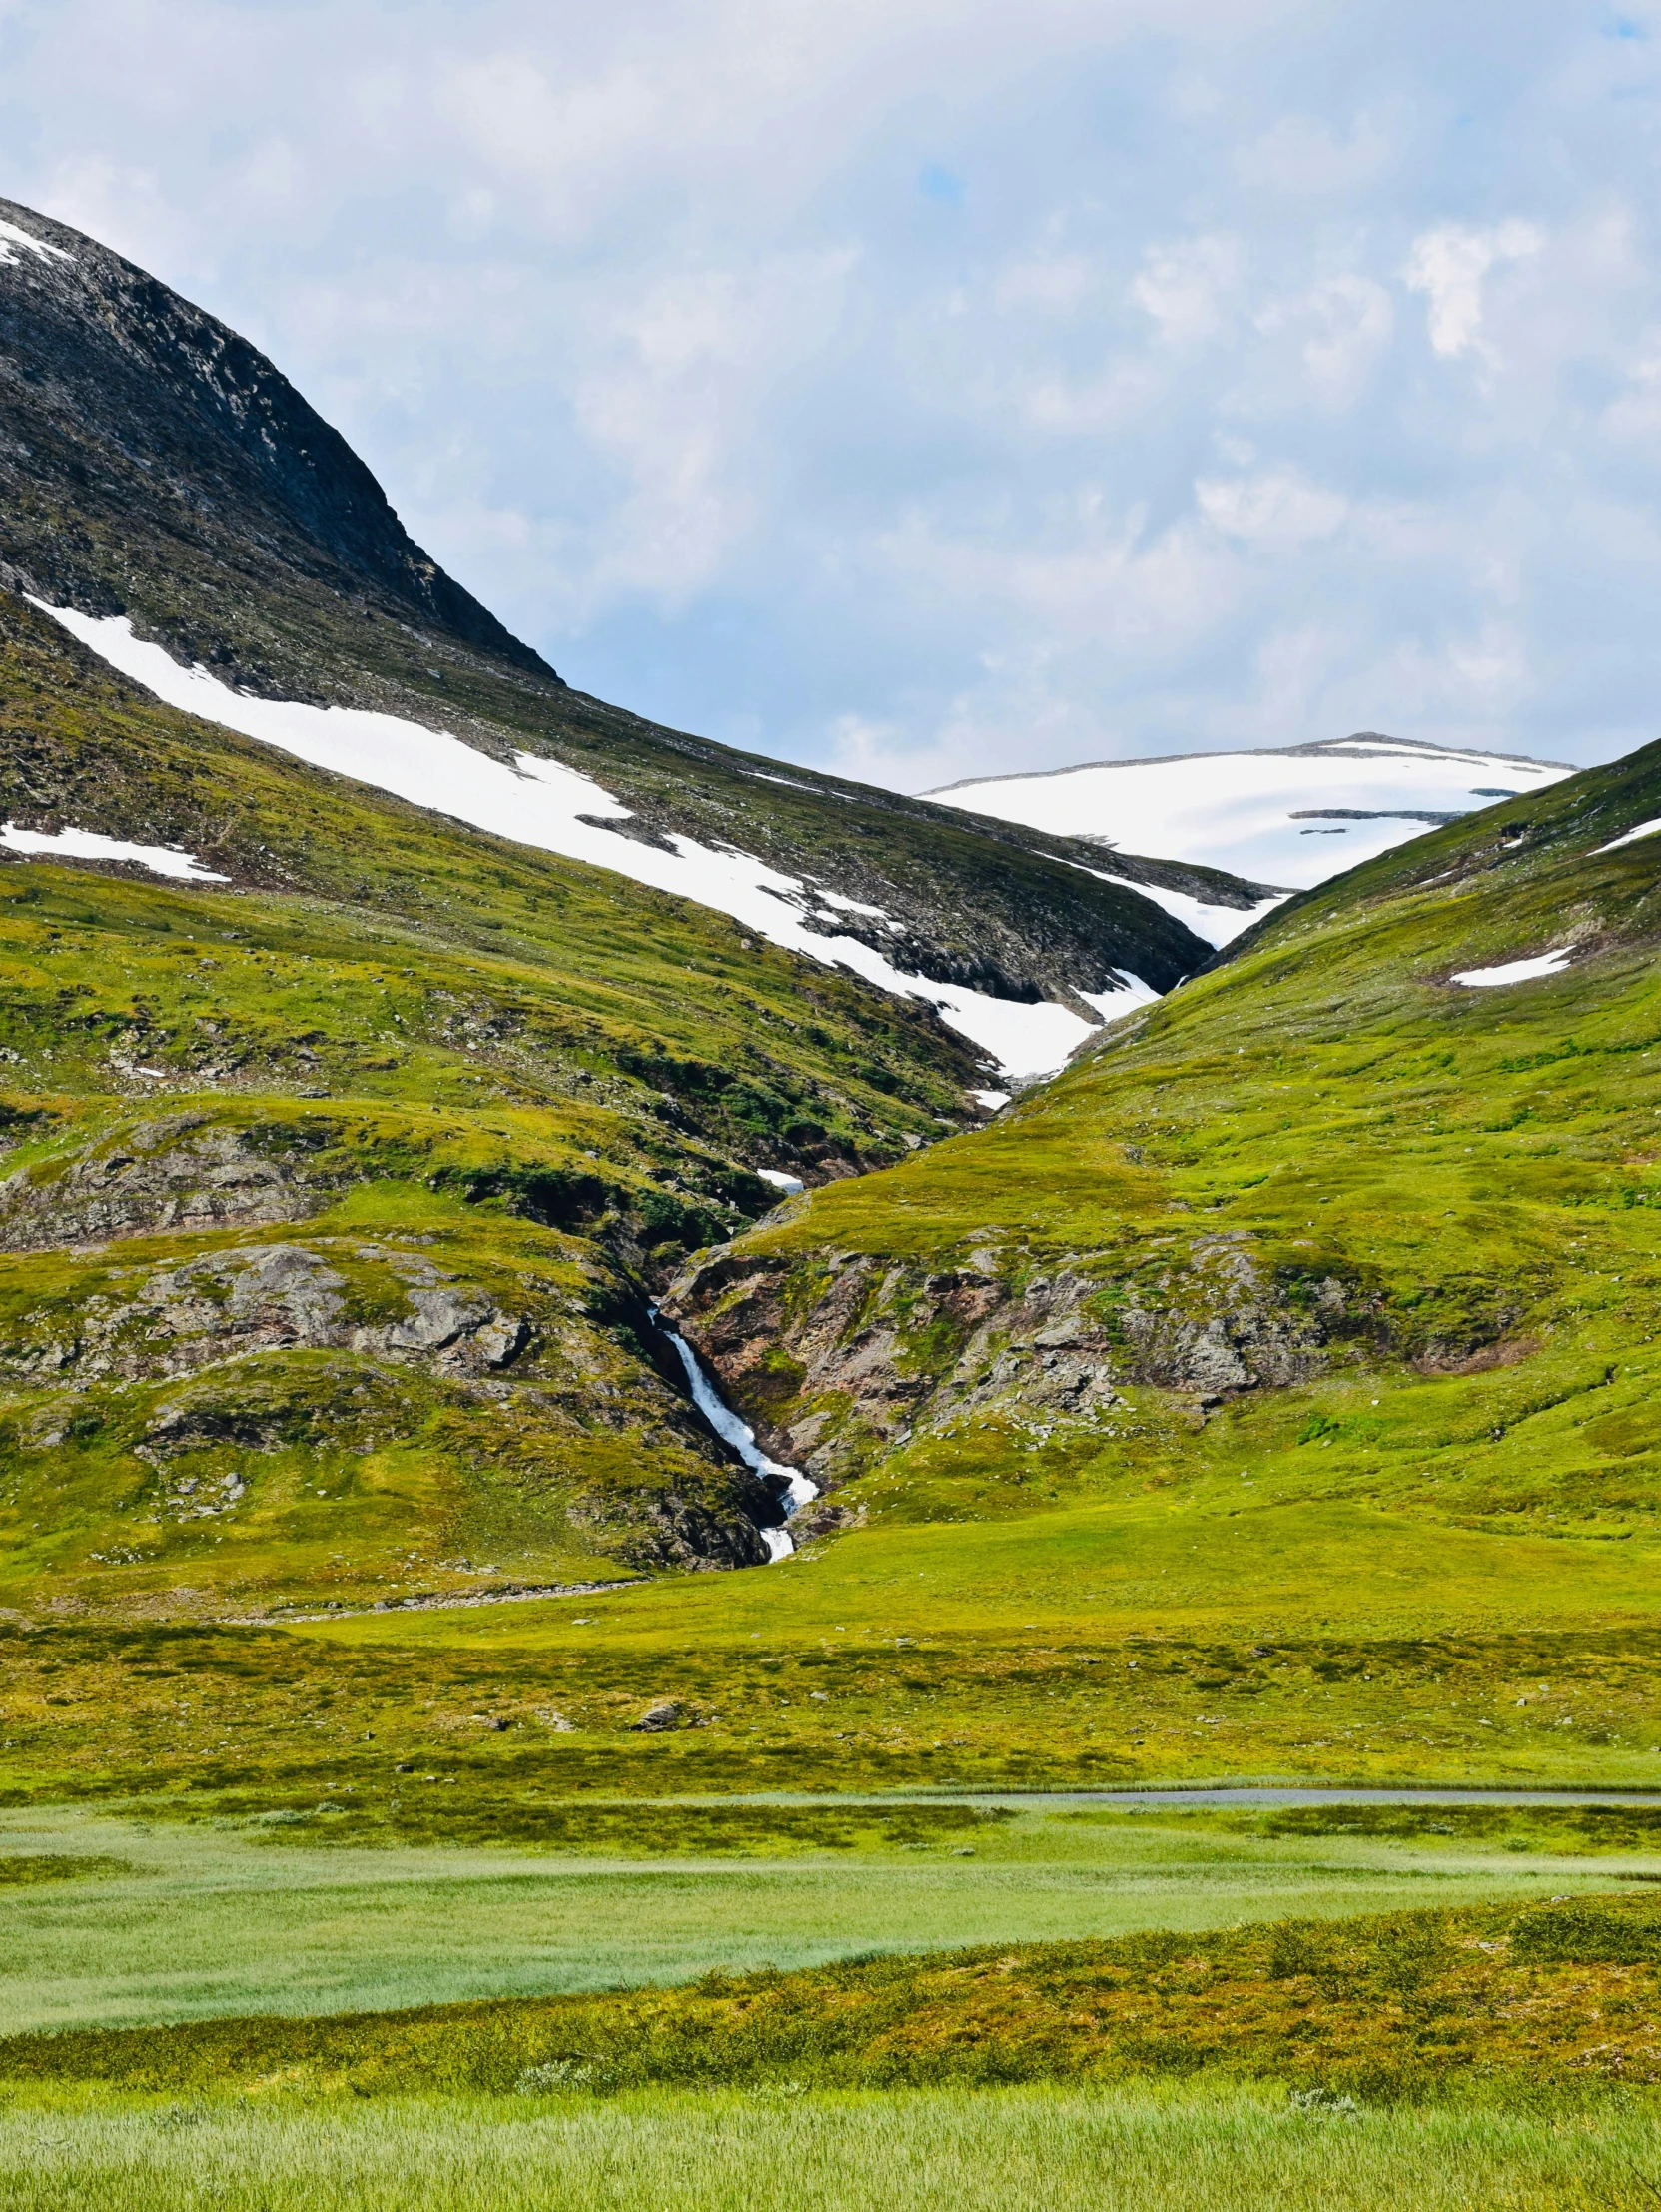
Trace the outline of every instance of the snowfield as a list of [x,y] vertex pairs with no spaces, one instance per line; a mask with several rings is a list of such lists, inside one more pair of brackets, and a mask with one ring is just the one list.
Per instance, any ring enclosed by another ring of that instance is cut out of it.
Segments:
[[1560,973],[1572,956],[1572,947],[1555,950],[1546,954],[1502,965],[1458,973],[1449,978],[1455,984],[1475,988],[1501,986]]
[[[1102,880],[1139,893],[1172,915],[1205,941],[1217,947],[1225,945],[1282,902],[1289,893],[1278,892],[1246,909],[1208,905],[1189,895],[1160,887],[1137,883],[1105,871],[1090,870]],[[1158,857],[1171,857],[1162,850]]]
[[1661,819],[1655,819],[1640,824],[1597,850],[1593,856],[1599,856],[1661,832]]
[[[857,938],[808,926],[810,917],[832,924],[839,911],[877,912],[778,871],[750,854],[674,835],[670,852],[617,834],[603,825],[631,819],[629,810],[589,777],[524,751],[503,764],[447,733],[380,712],[261,699],[234,690],[202,668],[183,668],[161,647],[136,638],[128,616],[94,617],[33,601],[109,664],[166,703],[307,761],[497,836],[598,867],[726,914],[761,938],[818,962],[845,967],[887,992],[928,1002],[948,1024],[980,1046],[1006,1078],[1024,1082],[1056,1071],[1094,1028],[1059,1002],[1022,1004],[909,974]],[[1117,988],[1082,996],[1109,1021],[1160,995],[1129,973]]]
[[28,831],[7,822],[0,830],[0,844],[26,857],[59,857],[99,861],[136,863],[155,873],[176,880],[223,883],[230,878],[207,869],[199,860],[181,850],[133,843],[72,827],[53,833]]
[[[1561,764],[1362,734],[1304,746],[1092,764],[1044,773],[960,783],[925,794],[935,800],[1055,834],[1096,838],[1130,852],[1215,866],[1258,883],[1293,890],[1311,887],[1427,830],[1436,821],[1544,788],[1575,771]],[[1206,923],[1172,901],[1174,896],[1137,886],[1204,936],[1225,916],[1231,937],[1255,917],[1206,908]]]

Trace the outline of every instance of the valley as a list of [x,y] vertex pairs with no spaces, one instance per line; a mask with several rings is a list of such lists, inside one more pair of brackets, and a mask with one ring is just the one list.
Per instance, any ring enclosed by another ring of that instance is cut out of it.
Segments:
[[[367,469],[253,347],[93,240],[6,201],[0,326],[0,1908],[16,1963],[0,1988],[0,2160],[19,2206],[217,2201],[407,2203],[406,2160],[454,2174],[446,2205],[541,2203],[510,2145],[582,2139],[627,2178],[607,2202],[746,2202],[800,2130],[820,2131],[803,2202],[879,2202],[896,2130],[933,2147],[905,2202],[1034,2202],[997,2162],[1030,2137],[1082,2204],[1102,2128],[1129,2130],[1147,2175],[1179,2144],[1237,2142],[1290,2179],[1274,2202],[1377,2204],[1416,2160],[1418,2204],[1456,2203],[1458,2144],[1519,2203],[1574,2204],[1653,2151],[1661,1742],[1661,1272],[1660,746],[1590,771],[1376,736],[1219,757],[1108,765],[905,798],[660,727],[574,691],[412,543]],[[1462,1789],[1460,1806],[1149,1805],[1133,1793],[1174,1784]],[[1366,2151],[1341,2187],[1321,2126]]]

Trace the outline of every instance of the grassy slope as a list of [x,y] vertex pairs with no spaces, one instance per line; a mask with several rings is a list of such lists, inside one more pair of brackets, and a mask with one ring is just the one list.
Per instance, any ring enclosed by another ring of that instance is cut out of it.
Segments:
[[[1097,1286],[1096,1309],[1135,1374],[1126,1309],[1205,1318],[1220,1309],[1206,1277],[1221,1238],[1245,1253],[1292,1320],[1308,1320],[1327,1280],[1343,1288],[1344,1316],[1328,1330],[1327,1373],[1302,1388],[1246,1392],[1206,1410],[1193,1393],[1128,1384],[1120,1407],[1092,1423],[932,1424],[856,1493],[871,1522],[1023,1508],[1042,1498],[1110,1498],[1133,1513],[1191,1511],[1205,1540],[1303,1505],[1383,1506],[1468,1529],[1647,1542],[1656,1507],[1656,1227],[1661,1001],[1653,963],[1661,841],[1595,857],[1595,848],[1661,806],[1661,756],[1641,756],[1418,842],[1296,903],[1230,961],[1115,1032],[1084,1063],[971,1140],[945,1146],[873,1186],[824,1193],[739,1248],[792,1259],[809,1285],[829,1253],[872,1253],[901,1273],[940,1270],[991,1244],[1009,1283],[1068,1262]],[[1567,974],[1490,991],[1449,986],[1449,973],[1531,955],[1572,940],[1579,948]],[[913,1348],[925,1375],[951,1366],[951,1340]],[[768,1404],[776,1424],[814,1404]],[[1511,849],[1508,816],[1534,825]]]
[[[1653,1781],[1654,1610],[1650,1041],[1661,1030],[1645,950],[1658,846],[1588,854],[1661,803],[1645,759],[1435,835],[1296,905],[1224,969],[1193,984],[990,1131],[941,1145],[879,1178],[835,1184],[745,1247],[784,1254],[810,1291],[822,1251],[868,1250],[918,1273],[991,1238],[1012,1278],[1061,1256],[1099,1271],[1110,1317],[1127,1280],[1182,1304],[1186,1247],[1221,1227],[1244,1237],[1289,1307],[1337,1275],[1356,1321],[1314,1381],[1202,1408],[1192,1394],[1132,1383],[1103,1422],[997,1419],[927,1430],[848,1491],[865,1524],[777,1573],[644,1588],[595,1600],[410,1616],[178,1649],[177,1661],[236,1691],[240,1728],[154,1732],[133,1670],[155,1662],[145,1636],[24,1641],[14,1674],[25,1705],[61,1662],[105,1721],[68,1739],[30,1705],[30,1784],[129,1786],[156,1773],[152,1732],[206,1784],[256,1787],[353,1773],[353,1740],[396,1677],[413,1743],[433,1684],[499,1696],[509,1713],[572,1697],[573,1733],[477,1747],[477,1787],[730,1788],[1252,1772]],[[375,1071],[360,1021],[337,1051],[355,1090],[415,1103],[422,1131],[513,1164],[521,1130],[552,1147],[551,1109],[480,1023],[494,1100],[463,1109],[478,1056],[425,1045]],[[741,1021],[776,992],[779,1067],[818,1071],[788,1019],[800,989],[852,1022],[870,1001],[773,955],[742,963],[719,923],[692,972],[643,955],[630,978],[682,1051],[717,1063],[735,1047],[711,1030],[742,974]],[[580,918],[583,871],[504,852],[504,908],[521,937],[490,957],[453,908],[443,928],[472,993],[533,990],[528,898],[550,883]],[[600,1053],[596,1088],[560,1088],[558,1112],[603,1113],[615,1183],[651,1169],[630,1077]],[[1488,995],[1449,989],[1451,968],[1543,949],[1572,931],[1584,944],[1568,976]],[[885,1143],[928,1120],[832,1061],[852,1143]],[[172,913],[267,912],[256,900],[99,883],[96,894]],[[643,1738],[628,1729],[643,1700],[675,1694],[710,1724]],[[411,1584],[404,1556],[329,1568],[348,1597]],[[930,1044],[886,1012],[881,1049],[914,1091]],[[273,1502],[305,1513],[317,1568],[348,1524],[317,1498]],[[296,1730],[297,1685],[328,1678],[329,1734]],[[477,1206],[422,1233],[529,1233]],[[196,1585],[218,1547],[180,1532]],[[314,910],[291,897],[269,909],[293,932]],[[607,1041],[625,1017],[613,994],[594,1016]],[[436,1546],[401,1536],[431,1584]],[[419,1184],[394,1181],[398,1205],[437,1203]],[[440,834],[388,806],[405,838]],[[80,1480],[66,1441],[53,1482]]]
[[[992,1244],[1012,1282],[1064,1261],[1095,1276],[1110,1324],[1127,1294],[1205,1314],[1206,1271],[1186,1265],[1198,1239],[1232,1232],[1294,1315],[1329,1277],[1345,1286],[1348,1317],[1314,1380],[1202,1405],[1197,1394],[1132,1383],[1101,1422],[986,1418],[927,1427],[843,1494],[865,1523],[765,1583],[608,1600],[603,1645],[630,1680],[682,1679],[728,1712],[752,1690],[747,1642],[836,1673],[832,1706],[749,1709],[730,1755],[709,1734],[651,1754],[713,1777],[793,1764],[821,1781],[880,1770],[950,1776],[1281,1772],[1655,1778],[1656,1575],[1655,1127],[1661,1007],[1650,958],[1661,842],[1596,849],[1661,808],[1654,753],[1434,834],[1299,902],[1218,971],[1187,987],[987,1132],[943,1145],[877,1180],[828,1189],[739,1247],[790,1262],[797,1310],[811,1312],[825,1254],[875,1253],[903,1289]],[[464,1651],[513,1670],[533,1649],[575,1665],[589,1639],[556,1609],[343,1630],[353,1647]],[[1579,948],[1568,974],[1488,993],[1450,987],[1448,974],[1571,942]],[[851,1644],[914,1638],[908,1698]],[[920,1371],[949,1367],[957,1345],[921,1334],[912,1347]]]
[[[471,1585],[625,1575],[650,1557],[649,1509],[677,1498],[721,1518],[732,1483],[642,1341],[641,1287],[680,1252],[773,1203],[753,1167],[777,1163],[809,1176],[881,1164],[961,1112],[974,1056],[938,1025],[836,973],[742,941],[726,920],[585,868],[463,832],[144,701],[14,600],[0,625],[0,689],[14,718],[0,772],[0,817],[98,790],[104,819],[142,813],[147,833],[210,855],[236,888],[167,884],[147,875],[14,861],[0,869],[0,1132],[10,1145],[0,1272],[0,1603],[184,1611]],[[213,1345],[176,1358],[143,1295],[166,1273],[296,1239],[345,1281],[346,1326],[397,1322],[415,1258],[531,1321],[537,1342],[507,1395],[404,1362],[238,1343],[235,1371],[191,1385],[198,1445],[163,1478],[139,1448]],[[238,1216],[210,1219],[104,1243],[76,1207],[133,1156],[166,1160],[185,1131],[294,1171],[304,1228]],[[195,1517],[179,1503],[235,1478],[248,1489],[237,1514]],[[133,1316],[98,1353],[92,1340],[126,1301]]]

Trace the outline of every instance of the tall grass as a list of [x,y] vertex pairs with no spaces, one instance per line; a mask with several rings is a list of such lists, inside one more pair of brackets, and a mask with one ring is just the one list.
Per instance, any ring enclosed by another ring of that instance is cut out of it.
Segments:
[[16,2112],[0,2124],[0,2205],[17,2212],[197,2212],[209,2205],[232,2212],[1551,2212],[1654,2203],[1646,2176],[1661,2173],[1661,2116],[1633,2105],[1577,2114],[1389,2110],[1343,2115],[1301,2112],[1269,2093],[1015,2090],[977,2093],[953,2091],[858,2096],[659,2096],[529,2115],[503,2104],[402,2103],[361,2110],[254,2108],[198,2111],[188,2106]]
[[860,1954],[1111,1937],[1146,1928],[1210,1929],[1285,1915],[1339,1917],[1433,1903],[1452,1906],[1609,1884],[1608,1862],[1462,1851],[1458,1839],[1241,1834],[1195,1822],[1053,1817],[1034,1811],[976,1832],[975,1857],[953,1856],[953,1845],[777,1859],[626,1861],[464,1850],[275,1847],[261,1828],[103,1818],[77,1808],[0,1812],[0,1874],[13,1840],[33,1859],[52,1846],[80,1873],[90,1852],[129,1864],[128,1876],[0,1885],[0,2034],[52,2027],[129,2025],[244,2013],[305,2014],[682,1982],[712,1969],[799,1968]]

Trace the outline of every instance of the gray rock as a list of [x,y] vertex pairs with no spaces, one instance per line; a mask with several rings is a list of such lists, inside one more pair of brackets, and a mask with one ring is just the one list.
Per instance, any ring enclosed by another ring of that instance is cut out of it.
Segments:
[[677,1729],[685,1725],[685,1706],[678,1701],[670,1699],[657,1702],[632,1724],[632,1732],[663,1732]]

